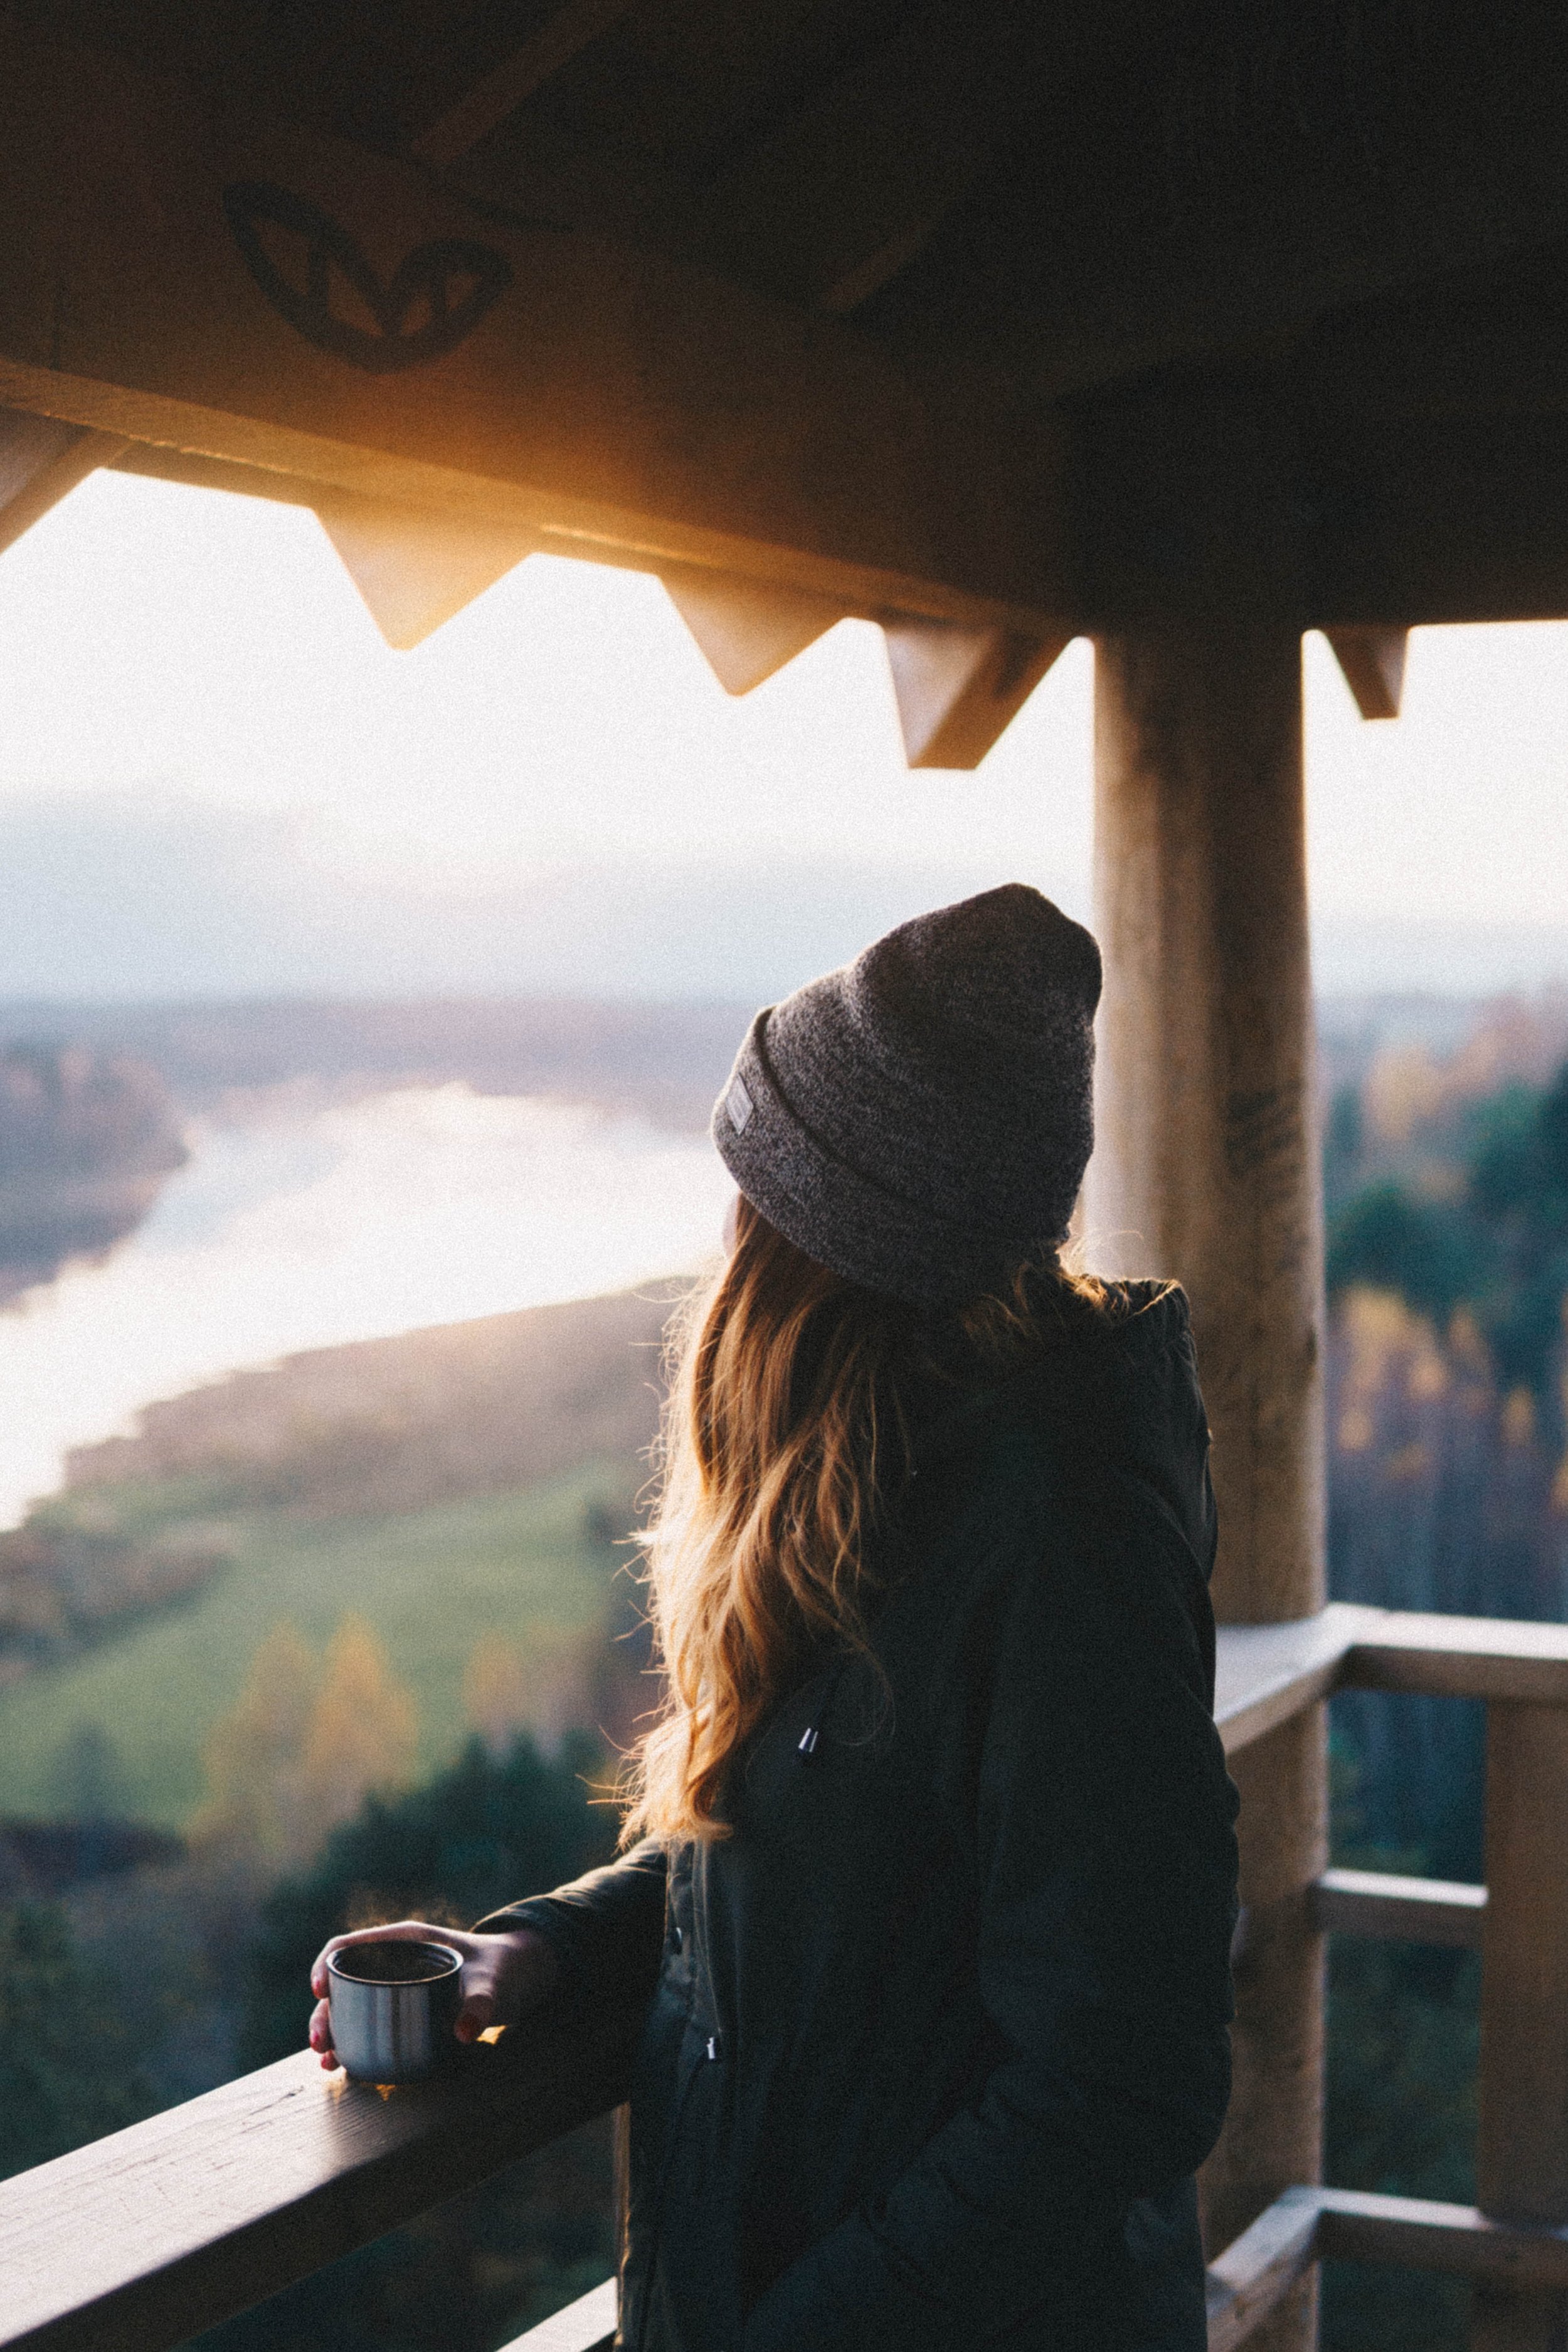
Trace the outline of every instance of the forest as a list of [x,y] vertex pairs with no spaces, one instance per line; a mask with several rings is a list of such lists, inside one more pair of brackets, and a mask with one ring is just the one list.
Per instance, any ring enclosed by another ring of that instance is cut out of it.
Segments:
[[[1330,1587],[1333,1597],[1398,1608],[1559,1620],[1568,1612],[1568,1006],[1560,996],[1493,1005],[1446,1055],[1410,1039],[1335,1069],[1323,1127],[1331,1331],[1328,1385]],[[1470,2202],[1479,1991],[1476,1955],[1331,1938],[1328,2178],[1347,2186]],[[1482,1880],[1483,1725],[1479,1705],[1347,1692],[1331,1706],[1335,1859],[1342,1864]],[[1327,2267],[1324,2343],[1335,2352],[1458,2352],[1466,2342],[1468,2289],[1426,2274],[1344,2271]]]
[[0,1307],[33,1284],[51,1278],[68,1258],[104,1253],[140,1223],[166,1180],[187,1158],[172,1091],[157,1066],[123,1050],[100,1050],[76,1041],[37,1043],[21,1038],[0,1047]]
[[[5,1541],[67,1558],[90,1539],[116,1558],[174,1555],[193,1530],[226,1547],[220,1563],[179,1597],[126,1611],[91,1637],[17,1650],[0,1716],[0,1776],[13,1816],[0,1821],[0,2175],[33,2165],[301,2046],[309,1960],[337,1926],[417,1911],[455,1923],[606,1857],[615,1845],[614,1760],[648,1700],[647,1650],[626,1545],[657,1417],[660,1339],[675,1293],[668,1286],[302,1355],[150,1409],[136,1435],[79,1452],[64,1487]],[[214,2336],[225,2352],[453,2347],[484,2352],[600,2279],[610,2263],[608,2135],[592,2128]]]

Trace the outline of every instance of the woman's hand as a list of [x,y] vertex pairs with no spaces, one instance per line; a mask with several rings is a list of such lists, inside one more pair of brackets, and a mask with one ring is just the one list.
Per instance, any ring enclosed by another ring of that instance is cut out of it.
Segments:
[[327,1961],[342,1948],[364,1942],[394,1939],[439,1943],[459,1952],[463,1960],[463,2004],[453,2028],[458,2041],[471,2043],[490,2027],[514,2024],[548,1996],[559,1976],[559,1962],[551,1943],[529,1928],[479,1935],[461,1932],[423,1922],[405,1920],[333,1937],[322,1948],[311,1969],[311,1990],[319,1997],[310,2024],[309,2042],[329,2070],[338,2063],[331,2043]]

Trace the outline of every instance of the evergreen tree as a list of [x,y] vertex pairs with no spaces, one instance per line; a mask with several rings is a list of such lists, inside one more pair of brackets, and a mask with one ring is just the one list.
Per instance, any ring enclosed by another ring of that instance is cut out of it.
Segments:
[[20,1900],[0,1907],[0,2177],[29,2168],[142,2118],[158,2104],[138,2068],[137,2053],[108,1987],[81,1959],[75,1948],[67,1914],[58,1904]]
[[1396,1181],[1384,1179],[1358,1192],[1336,1219],[1329,1240],[1327,1276],[1331,1296],[1357,1285],[1396,1292],[1415,1310],[1446,1319],[1459,1300],[1474,1294],[1484,1274],[1484,1243],[1469,1220],[1445,1204],[1425,1202]]

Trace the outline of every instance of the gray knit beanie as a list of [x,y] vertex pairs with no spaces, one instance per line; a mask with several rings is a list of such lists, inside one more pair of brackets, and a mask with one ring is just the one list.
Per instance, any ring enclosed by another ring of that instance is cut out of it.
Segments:
[[1030,1250],[1063,1240],[1092,1144],[1092,1023],[1102,983],[1100,954],[1092,936],[1035,889],[1014,883],[920,917],[893,929],[853,961],[756,1015],[713,1114],[712,1139],[742,1192],[800,1250],[848,1279],[889,1296],[928,1305],[957,1304],[1003,1282]]

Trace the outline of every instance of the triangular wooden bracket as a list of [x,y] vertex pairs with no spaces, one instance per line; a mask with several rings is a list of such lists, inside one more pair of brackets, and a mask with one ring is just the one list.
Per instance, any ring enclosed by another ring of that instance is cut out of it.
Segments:
[[1363,719],[1384,719],[1399,717],[1405,672],[1408,631],[1399,627],[1355,626],[1325,630],[1326,635]]
[[690,567],[661,569],[662,583],[702,654],[725,690],[732,696],[743,696],[780,669],[845,616],[840,605],[811,593]]
[[912,617],[884,621],[884,630],[908,762],[911,768],[974,769],[1072,638],[1070,628],[1038,637],[1003,627],[972,626]]
[[540,542],[516,527],[365,499],[347,492],[311,497],[312,506],[386,643],[396,650],[411,650],[532,552]]
[[0,410],[0,551],[11,546],[49,509],[95,469],[110,463],[129,446],[125,438],[17,410]]

